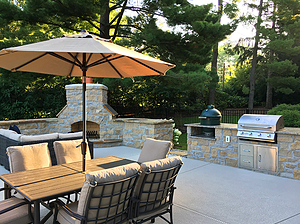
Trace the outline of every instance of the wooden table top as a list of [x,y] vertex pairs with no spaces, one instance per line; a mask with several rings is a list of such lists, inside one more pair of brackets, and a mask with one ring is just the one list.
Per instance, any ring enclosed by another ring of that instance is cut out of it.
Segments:
[[43,168],[26,171],[19,172],[0,175],[0,179],[15,189],[30,201],[42,200],[46,200],[65,195],[69,193],[74,191],[79,192],[85,180],[85,173],[106,169],[124,165],[135,162],[133,161],[114,156],[108,156],[110,157],[105,157],[89,160],[86,161],[86,172],[81,172],[82,166],[82,162],[76,162]]

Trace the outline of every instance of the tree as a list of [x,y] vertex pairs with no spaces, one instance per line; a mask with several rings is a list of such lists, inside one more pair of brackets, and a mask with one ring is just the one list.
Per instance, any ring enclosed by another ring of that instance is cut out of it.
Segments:
[[[162,94],[155,97],[147,97],[147,101],[141,101],[145,99],[144,95],[136,102],[139,106],[147,102],[149,106],[160,102],[159,106],[174,107],[176,88],[171,89],[169,83],[177,83],[176,87],[182,83],[177,81],[176,74],[189,74],[193,77],[198,74],[198,80],[203,80],[208,90],[208,83],[218,83],[210,71],[205,71],[202,67],[211,61],[212,47],[232,32],[235,26],[228,24],[223,26],[219,22],[219,15],[211,11],[212,5],[195,6],[184,0],[147,0],[139,7],[128,6],[127,1],[117,1],[109,3],[105,0],[86,1],[78,0],[74,1],[66,0],[31,0],[16,2],[5,0],[0,0],[0,29],[4,35],[2,39],[2,46],[10,46],[57,37],[66,32],[77,32],[85,28],[91,33],[102,37],[115,39],[118,43],[144,53],[176,64],[177,68],[170,76],[145,79],[141,79],[142,84],[147,90],[152,89],[166,94],[164,86],[168,86],[169,98],[165,101]],[[169,29],[164,29],[158,24],[161,18],[165,19]],[[133,15],[125,16],[125,9],[137,12]],[[197,97],[194,93],[190,95],[199,99],[201,93],[197,92]],[[139,85],[134,87],[138,91],[142,89]],[[191,83],[196,87],[198,83]],[[188,105],[186,101],[181,105]]]

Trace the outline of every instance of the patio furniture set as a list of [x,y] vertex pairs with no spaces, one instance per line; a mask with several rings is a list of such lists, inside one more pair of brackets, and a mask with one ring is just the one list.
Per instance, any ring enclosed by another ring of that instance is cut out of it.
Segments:
[[[4,183],[5,200],[0,201],[0,223],[44,223],[53,214],[53,223],[141,223],[151,220],[153,223],[156,217],[160,217],[169,223],[173,223],[172,216],[172,208],[174,189],[174,183],[182,163],[181,157],[167,157],[172,146],[172,142],[150,139],[146,139],[139,158],[137,162],[113,156],[92,159],[88,149],[86,157],[86,172],[82,172],[81,165],[81,149],[77,146],[81,140],[70,140],[54,142],[53,147],[57,165],[52,164],[47,143],[19,146],[12,146],[7,148],[11,173],[0,176]],[[40,203],[48,208],[50,212],[40,221]],[[162,215],[170,213],[169,220]],[[75,193],[71,201],[69,195]],[[13,190],[19,193],[12,196]]]

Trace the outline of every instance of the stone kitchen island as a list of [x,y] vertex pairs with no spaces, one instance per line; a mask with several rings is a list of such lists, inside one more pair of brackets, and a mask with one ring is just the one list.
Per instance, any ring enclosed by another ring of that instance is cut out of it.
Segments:
[[[239,154],[239,144],[245,142],[245,140],[241,140],[237,137],[238,125],[234,124],[221,123],[220,125],[209,126],[198,123],[194,123],[192,124],[184,124],[187,128],[188,158],[198,159],[204,161],[222,165],[245,168],[240,165],[239,158],[242,158]],[[278,149],[276,152],[276,172],[263,172],[266,173],[294,179],[300,179],[300,128],[295,128],[285,127],[275,132],[277,137],[277,138],[275,143],[250,141],[246,141],[260,146],[273,146]],[[212,129],[214,135],[210,136],[206,136],[203,130],[207,130],[207,128]],[[248,170],[256,170],[249,166]]]

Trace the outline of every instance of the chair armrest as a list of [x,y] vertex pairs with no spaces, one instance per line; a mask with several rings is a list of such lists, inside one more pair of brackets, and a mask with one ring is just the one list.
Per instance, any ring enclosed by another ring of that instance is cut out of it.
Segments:
[[[85,217],[80,215],[79,214],[74,212],[63,202],[59,199],[58,199],[55,201],[50,203],[56,205],[55,207],[56,207],[55,211],[55,213],[59,212],[58,211],[58,208],[56,206],[57,206],[58,206],[64,210],[67,214],[81,221],[85,221]],[[56,218],[57,214],[55,214],[55,216]],[[52,206],[54,205],[50,205]]]

